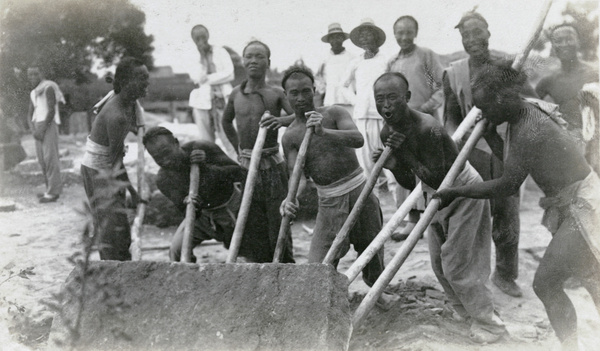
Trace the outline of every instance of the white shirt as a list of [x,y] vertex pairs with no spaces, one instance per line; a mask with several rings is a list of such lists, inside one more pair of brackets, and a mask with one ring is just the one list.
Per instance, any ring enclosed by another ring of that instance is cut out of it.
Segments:
[[209,61],[211,56],[216,70],[212,73],[208,74],[208,67],[200,60],[191,77],[191,78],[198,85],[202,77],[206,76],[208,80],[190,93],[189,102],[190,106],[197,109],[210,110],[212,107],[212,97],[216,94],[221,95],[226,102],[232,90],[231,82],[234,78],[234,67],[228,52],[223,48],[215,45],[211,46],[212,55],[209,53]]
[[32,90],[30,94],[30,98],[34,108],[32,118],[32,122],[36,123],[45,121],[49,110],[46,94],[47,89],[51,87],[54,91],[55,96],[54,117],[54,121],[58,126],[60,123],[59,106],[59,102],[65,103],[63,95],[59,87],[55,82],[48,80],[42,80],[35,89]]
[[344,86],[344,80],[346,73],[355,57],[347,49],[338,54],[334,54],[330,49],[329,55],[323,64],[323,76],[325,79],[326,88],[325,93],[324,105],[327,106],[335,104],[342,104],[351,105],[352,103],[343,92]]
[[354,109],[354,119],[383,119],[377,112],[375,102],[373,90],[373,85],[376,79],[385,72],[387,68],[388,58],[379,51],[376,55],[369,59],[364,59],[364,54],[355,59],[346,75],[344,87],[349,87],[354,80],[356,91]]

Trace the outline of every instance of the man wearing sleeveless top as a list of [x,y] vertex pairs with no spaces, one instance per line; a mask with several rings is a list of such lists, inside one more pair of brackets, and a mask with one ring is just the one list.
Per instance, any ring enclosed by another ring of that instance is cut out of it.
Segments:
[[63,186],[60,171],[60,166],[58,144],[58,125],[60,124],[59,109],[59,102],[65,102],[62,92],[56,83],[50,80],[44,79],[44,75],[39,67],[30,67],[27,72],[28,80],[34,88],[30,94],[29,119],[34,138],[36,141],[36,153],[45,179],[46,187],[46,191],[42,194],[38,194],[39,203],[48,203],[56,201],[59,197],[62,191]]
[[131,260],[129,248],[131,242],[130,227],[125,209],[126,196],[124,187],[116,185],[109,175],[112,171],[116,173],[116,179],[125,182],[135,204],[138,200],[138,194],[130,183],[123,163],[124,151],[124,139],[129,132],[137,133],[137,127],[140,120],[142,111],[136,100],[146,95],[149,82],[149,74],[145,65],[138,59],[128,57],[122,59],[117,67],[113,84],[114,92],[104,103],[95,119],[86,144],[86,152],[82,161],[81,170],[85,190],[91,208],[95,227],[100,233],[99,251],[101,260]]
[[[444,72],[443,79],[443,88],[445,97],[444,112],[444,126],[451,136],[473,106],[470,80],[479,72],[485,69],[489,63],[500,58],[493,58],[490,53],[488,47],[490,35],[487,22],[481,14],[472,11],[466,13],[455,28],[459,29],[462,39],[463,46],[469,57],[452,63]],[[521,290],[515,281],[518,275],[518,247],[520,231],[519,203],[519,193],[508,196],[491,200],[493,223],[492,235],[496,248],[496,267],[491,279],[493,283],[505,293],[514,297],[522,296]],[[468,160],[485,181],[502,176],[503,168],[502,158],[493,155],[487,142],[483,138],[477,143]],[[501,127],[500,135],[505,138],[505,127]],[[463,143],[459,141],[459,147]]]
[[[282,110],[288,113],[293,113],[281,89],[267,84],[265,80],[267,70],[270,64],[270,50],[267,45],[259,41],[252,41],[243,49],[243,62],[249,78],[233,89],[223,115],[223,128],[227,136],[239,155],[238,159],[244,168],[248,168],[253,148],[261,125],[267,126],[268,130],[259,167],[259,176],[254,191],[249,217],[261,218],[262,223],[268,223],[268,230],[271,247],[273,253],[276,246],[281,220],[279,205],[287,195],[288,181],[288,175],[284,160],[279,151],[278,136],[278,128],[291,122],[293,117],[279,117]],[[283,254],[282,263],[293,262],[292,242],[290,234]],[[237,131],[233,124],[236,120]]]

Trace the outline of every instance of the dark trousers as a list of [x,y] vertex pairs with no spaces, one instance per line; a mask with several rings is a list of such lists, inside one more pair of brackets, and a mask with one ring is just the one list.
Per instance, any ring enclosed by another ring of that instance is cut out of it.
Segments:
[[[520,220],[519,211],[520,203],[519,192],[511,196],[502,198],[497,198],[490,200],[491,208],[491,213],[493,221],[492,228],[492,236],[496,249],[496,264],[495,269],[498,275],[507,280],[515,280],[518,276],[518,248],[520,233]],[[484,181],[498,178],[502,175],[503,169],[501,160],[494,156],[477,149],[474,149],[468,160],[481,176]]]
[[84,187],[92,213],[94,226],[99,233],[99,237],[97,242],[101,260],[115,260],[122,261],[131,260],[131,255],[129,249],[131,243],[130,226],[126,211],[126,197],[125,188],[116,188],[112,181],[104,176],[98,171],[82,165],[81,170]]

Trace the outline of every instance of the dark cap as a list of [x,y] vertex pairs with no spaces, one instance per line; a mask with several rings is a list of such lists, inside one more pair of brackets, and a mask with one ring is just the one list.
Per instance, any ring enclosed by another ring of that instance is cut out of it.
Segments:
[[461,17],[460,22],[454,27],[460,29],[464,24],[467,20],[474,19],[480,20],[481,22],[485,23],[486,29],[488,26],[488,24],[484,17],[480,14],[474,10],[467,12]]

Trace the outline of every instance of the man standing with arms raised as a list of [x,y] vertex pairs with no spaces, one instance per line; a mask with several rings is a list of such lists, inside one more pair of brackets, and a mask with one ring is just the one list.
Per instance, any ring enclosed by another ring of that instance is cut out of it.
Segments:
[[114,94],[105,102],[95,119],[86,143],[86,150],[81,165],[81,171],[85,190],[91,209],[95,227],[100,233],[100,259],[105,260],[131,260],[129,249],[131,242],[129,222],[125,210],[125,203],[126,197],[125,188],[116,188],[107,173],[115,172],[117,180],[125,182],[135,204],[138,200],[138,194],[129,182],[128,176],[123,164],[125,136],[130,132],[137,133],[137,126],[141,119],[141,109],[137,104],[137,99],[142,98],[146,95],[149,82],[149,73],[142,61],[130,57],[122,58],[117,67],[113,83]]
[[[472,11],[466,13],[455,28],[459,29],[465,51],[469,54],[468,58],[451,63],[444,73],[443,80],[443,88],[445,97],[444,112],[444,125],[449,134],[453,133],[474,105],[472,100],[471,79],[479,72],[486,69],[487,65],[498,58],[492,58],[488,48],[490,35],[487,22],[481,14]],[[496,248],[496,268],[491,278],[493,283],[503,292],[514,297],[522,296],[521,290],[515,281],[518,275],[518,248],[520,228],[519,206],[520,202],[518,193],[491,201],[493,221],[492,235]],[[502,176],[503,170],[503,160],[494,155],[486,140],[481,139],[469,157],[469,161],[485,181]],[[505,128],[499,132],[501,136],[505,138]]]
[[[248,77],[241,85],[234,88],[231,94],[224,113],[222,122],[224,131],[239,155],[240,164],[247,169],[261,124],[269,129],[266,138],[259,167],[259,175],[253,196],[250,216],[261,216],[263,223],[267,223],[270,242],[274,253],[281,223],[281,216],[279,210],[279,204],[287,196],[288,176],[286,164],[279,150],[279,145],[277,141],[279,127],[290,123],[294,117],[280,118],[281,111],[292,112],[281,88],[277,88],[266,84],[265,77],[270,64],[270,50],[267,45],[259,41],[252,41],[243,49],[243,61]],[[290,234],[287,240],[287,245],[283,254],[282,263],[293,262],[292,242]],[[234,118],[236,120],[237,132],[233,125]]]
[[192,28],[191,35],[200,55],[200,60],[195,72],[190,75],[197,87],[190,93],[189,104],[193,109],[193,117],[200,133],[200,139],[215,142],[217,136],[229,157],[235,157],[235,150],[226,138],[221,125],[221,120],[227,99],[232,90],[230,82],[234,80],[234,68],[231,58],[226,50],[219,46],[208,44],[209,33],[206,27],[200,24]]
[[[349,114],[343,108],[336,106],[321,107],[316,109],[313,102],[314,92],[314,77],[308,69],[298,66],[293,66],[284,72],[282,84],[296,117],[283,136],[283,145],[289,171],[293,170],[301,143],[307,128],[314,127],[314,135],[307,150],[304,173],[312,179],[316,186],[319,198],[319,207],[308,256],[309,263],[319,263],[323,261],[333,241],[349,215],[365,184],[366,178],[358,162],[355,150],[363,145],[364,140]],[[348,240],[337,255],[334,262],[335,266],[348,251],[351,243],[359,255],[365,250],[382,228],[382,214],[378,200],[374,194],[370,194],[354,228],[350,231]],[[383,250],[382,248],[363,270],[363,279],[367,285],[372,286],[384,269]],[[379,305],[386,310],[398,299],[395,295],[384,293],[379,301]],[[284,199],[281,210],[293,218],[298,208],[297,201],[288,204]]]

